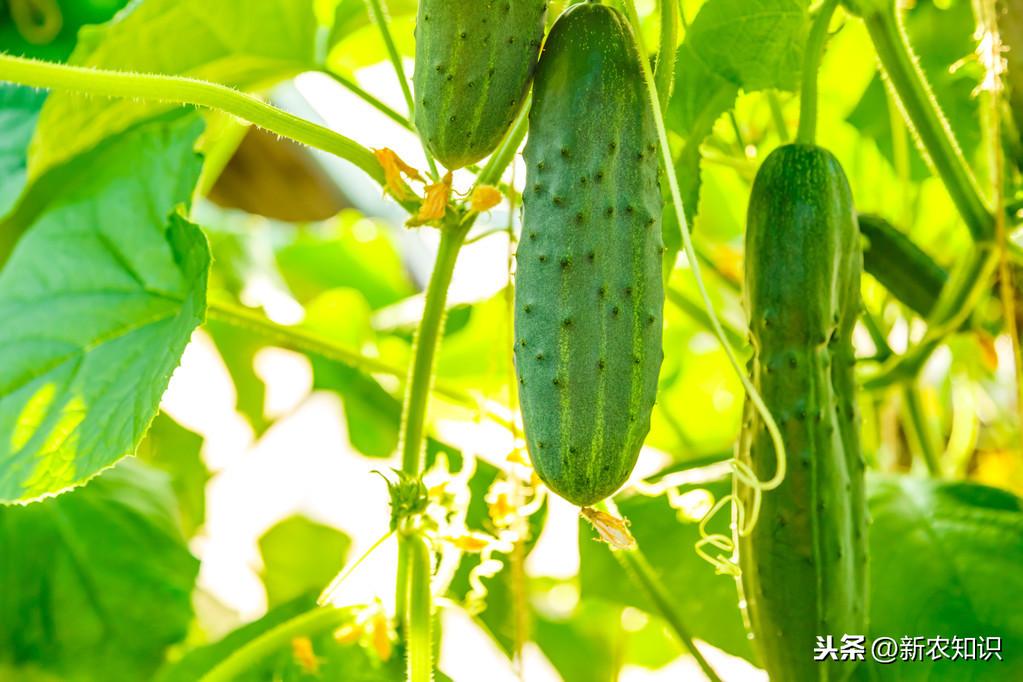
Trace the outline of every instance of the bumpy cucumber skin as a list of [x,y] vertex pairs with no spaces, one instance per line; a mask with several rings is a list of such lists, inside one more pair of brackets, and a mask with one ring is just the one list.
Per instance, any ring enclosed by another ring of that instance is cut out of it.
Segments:
[[[776,419],[788,451],[788,473],[781,487],[763,494],[759,523],[749,536],[739,538],[742,585],[758,651],[772,682],[836,681],[848,679],[855,664],[814,662],[812,654],[818,635],[866,634],[867,622],[867,515],[864,490],[865,464],[859,448],[852,335],[859,308],[862,261],[859,230],[847,180],[837,160],[827,151],[811,145],[786,145],[767,157],[755,180],[749,207],[746,241],[746,298],[752,343],[751,378]],[[762,421],[747,405],[739,455],[765,481],[775,473],[775,452]],[[752,490],[739,486],[747,510],[753,506]]]
[[415,125],[431,153],[449,169],[457,169],[480,160],[496,148],[525,101],[543,38],[547,0],[420,0],[416,29],[416,52],[414,80],[415,100]]
[[574,5],[559,18],[548,37],[536,76],[525,156],[524,225],[517,255],[515,319],[515,356],[526,440],[536,472],[552,491],[578,506],[589,506],[613,494],[629,477],[649,428],[662,357],[663,291],[661,275],[661,208],[655,126],[646,98],[635,41],[623,16],[605,5]]

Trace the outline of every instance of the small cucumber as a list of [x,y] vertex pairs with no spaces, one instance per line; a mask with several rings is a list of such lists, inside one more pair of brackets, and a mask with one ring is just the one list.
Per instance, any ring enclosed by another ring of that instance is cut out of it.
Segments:
[[649,428],[662,357],[661,200],[655,126],[642,79],[639,51],[625,17],[606,5],[580,4],[568,9],[553,26],[537,70],[525,156],[524,225],[517,255],[515,319],[515,353],[526,441],[536,472],[552,491],[580,507],[591,505],[614,493],[629,477]]
[[937,264],[911,240],[883,218],[868,214],[859,214],[859,223],[861,231],[866,240],[864,256],[864,268],[899,300],[922,317],[929,316],[948,278],[947,272]]
[[[865,634],[867,614],[867,516],[864,492],[865,465],[859,448],[852,334],[859,309],[862,260],[859,229],[847,180],[837,160],[821,147],[794,144],[780,147],[765,160],[755,179],[749,206],[746,245],[745,293],[754,355],[751,364],[751,378],[780,427],[789,458],[786,478],[779,488],[763,492],[758,524],[749,535],[739,538],[742,585],[758,651],[773,682],[845,681],[855,666],[849,663],[824,664],[812,660],[817,636]],[[738,456],[764,481],[775,473],[775,454],[768,432],[755,411],[747,408]],[[745,510],[753,509],[754,490],[739,486]]]
[[456,169],[480,160],[495,149],[523,105],[536,64],[543,37],[547,0],[473,0],[467,3],[448,0],[421,0],[418,11],[414,81],[415,99],[415,125],[431,153],[449,169]]

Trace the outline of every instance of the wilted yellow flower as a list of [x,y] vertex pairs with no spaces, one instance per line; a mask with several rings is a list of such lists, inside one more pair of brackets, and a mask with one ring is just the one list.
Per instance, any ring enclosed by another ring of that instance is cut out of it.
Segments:
[[320,661],[316,656],[313,647],[312,641],[306,636],[292,638],[292,650],[295,661],[299,664],[306,673],[315,675],[319,673]]
[[425,188],[426,196],[414,219],[408,223],[411,225],[420,225],[429,223],[443,218],[446,212],[452,189],[452,175],[449,171],[440,182],[429,185]]
[[343,645],[352,644],[358,642],[364,631],[361,625],[353,622],[343,625],[333,632],[333,637],[336,642]]
[[371,645],[379,658],[383,661],[388,661],[393,652],[393,643],[391,637],[390,624],[386,615],[383,611],[377,611],[372,618],[369,625],[369,629],[371,638]]
[[405,181],[403,176],[413,180],[421,181],[422,177],[417,170],[406,163],[394,152],[388,148],[374,150],[374,154],[384,171],[386,188],[399,202],[410,198],[414,193]]
[[473,192],[470,201],[470,209],[474,212],[484,212],[498,205],[502,199],[502,194],[498,188],[490,185],[478,185]]
[[635,540],[628,529],[628,521],[589,507],[585,507],[580,510],[583,517],[587,519],[598,533],[602,540],[616,549],[633,549],[637,546]]
[[467,534],[462,536],[446,538],[450,543],[462,551],[475,553],[484,550],[490,543],[490,539],[484,536],[477,534]]

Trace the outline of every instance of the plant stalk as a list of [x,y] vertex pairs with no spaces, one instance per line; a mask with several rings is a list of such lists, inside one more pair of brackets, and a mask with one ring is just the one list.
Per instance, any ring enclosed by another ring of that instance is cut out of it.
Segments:
[[796,138],[799,143],[810,145],[815,144],[818,107],[818,98],[819,72],[828,36],[828,29],[834,13],[838,5],[838,0],[825,0],[813,22],[804,54],[804,60],[800,106],[800,119]]
[[432,599],[430,579],[431,575],[431,554],[425,538],[416,532],[404,537],[410,570],[407,618],[405,627],[407,647],[407,682],[433,682]]
[[976,242],[987,242],[994,238],[994,217],[982,198],[972,173],[965,161],[948,124],[911,50],[897,10],[893,6],[892,10],[880,11],[864,16],[864,22],[883,68],[902,108],[918,137],[923,148]]
[[202,107],[226,112],[275,134],[330,153],[350,162],[380,184],[384,182],[383,171],[372,152],[353,140],[331,130],[276,108],[248,94],[223,85],[186,77],[152,74],[139,74],[67,65],[0,54],[0,80],[31,87],[61,90],[115,98],[125,98]]
[[672,604],[670,594],[639,548],[630,550],[609,550],[628,574],[632,576],[637,586],[641,588],[681,642],[692,655],[703,672],[711,682],[722,682],[720,677],[697,647],[690,632]]

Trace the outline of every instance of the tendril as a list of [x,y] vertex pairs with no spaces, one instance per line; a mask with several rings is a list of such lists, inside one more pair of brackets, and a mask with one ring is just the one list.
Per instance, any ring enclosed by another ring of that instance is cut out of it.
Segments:
[[[622,0],[640,54],[638,59],[646,86],[649,107],[653,115],[665,175],[668,181],[673,207],[682,235],[684,249],[693,275],[716,337],[721,345],[734,372],[741,383],[750,402],[759,415],[773,443],[776,456],[775,474],[768,480],[761,480],[749,466],[735,458],[730,460],[735,482],[740,482],[752,490],[753,501],[749,511],[734,491],[717,502],[700,523],[700,537],[695,548],[698,554],[714,566],[718,572],[736,575],[739,569],[733,558],[711,555],[702,549],[709,545],[734,554],[736,546],[734,534],[749,535],[758,521],[762,494],[780,486],[786,476],[787,458],[783,439],[774,419],[759,393],[742,367],[735,352],[728,342],[713,304],[706,289],[683,206],[681,194],[652,71],[649,63],[634,0]],[[709,533],[706,527],[712,517],[730,502],[733,509],[732,537]]]

